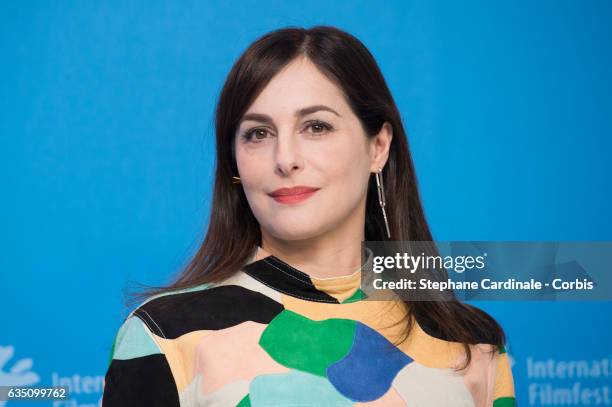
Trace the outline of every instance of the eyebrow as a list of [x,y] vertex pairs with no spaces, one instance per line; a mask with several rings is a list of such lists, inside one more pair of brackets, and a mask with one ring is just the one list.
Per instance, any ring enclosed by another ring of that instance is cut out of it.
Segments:
[[[297,110],[294,114],[295,117],[298,118],[311,114],[318,111],[328,111],[340,117],[341,115],[331,108],[327,106],[323,105],[314,105],[306,107]],[[273,124],[273,119],[268,115],[260,113],[246,113],[242,118],[239,123],[249,120],[259,121],[268,124]]]

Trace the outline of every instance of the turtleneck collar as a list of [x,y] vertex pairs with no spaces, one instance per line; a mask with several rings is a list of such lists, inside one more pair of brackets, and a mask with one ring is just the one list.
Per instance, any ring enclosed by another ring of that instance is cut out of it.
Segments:
[[367,270],[371,265],[373,254],[369,248],[365,248],[367,258],[360,268],[348,275],[326,278],[317,278],[297,269],[279,258],[267,252],[258,245],[249,262],[243,267],[243,271],[260,282],[278,291],[291,296],[310,301],[332,303],[342,303],[358,301],[364,297],[364,293],[360,288],[363,273],[362,269]]

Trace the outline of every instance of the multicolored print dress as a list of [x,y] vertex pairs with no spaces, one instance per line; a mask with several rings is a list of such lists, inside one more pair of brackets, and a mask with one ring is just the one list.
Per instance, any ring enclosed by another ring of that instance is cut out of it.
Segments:
[[361,270],[347,276],[325,279],[313,278],[258,247],[249,262],[235,275],[221,283],[209,284],[150,298],[130,313],[118,331],[105,380],[103,406],[366,406],[515,406],[514,385],[507,352],[488,354],[491,345],[472,345],[472,360],[468,369],[458,372],[451,369],[465,360],[462,344],[443,340],[429,334],[420,323],[415,324],[409,338],[395,346],[405,329],[406,304],[401,301],[380,301],[366,300],[360,288]]

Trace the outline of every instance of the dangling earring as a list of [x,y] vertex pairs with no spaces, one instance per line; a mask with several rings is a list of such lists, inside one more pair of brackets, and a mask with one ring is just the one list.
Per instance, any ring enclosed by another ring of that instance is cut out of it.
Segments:
[[382,168],[379,167],[379,171],[375,173],[377,186],[377,190],[379,199],[379,203],[381,207],[385,224],[387,235],[390,240],[391,238],[387,217],[386,213],[385,208],[386,203],[384,190],[382,172]]
[[241,181],[240,177],[233,176],[232,179],[232,183],[235,184],[240,184],[241,182]]

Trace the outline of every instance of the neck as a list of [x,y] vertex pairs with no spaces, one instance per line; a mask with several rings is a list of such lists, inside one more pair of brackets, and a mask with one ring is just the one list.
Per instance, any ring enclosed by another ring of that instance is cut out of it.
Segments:
[[330,278],[346,276],[355,273],[362,266],[361,251],[361,243],[364,239],[364,226],[362,221],[360,225],[335,228],[324,236],[302,240],[284,240],[278,239],[262,231],[262,244],[258,259],[272,254],[315,278]]

